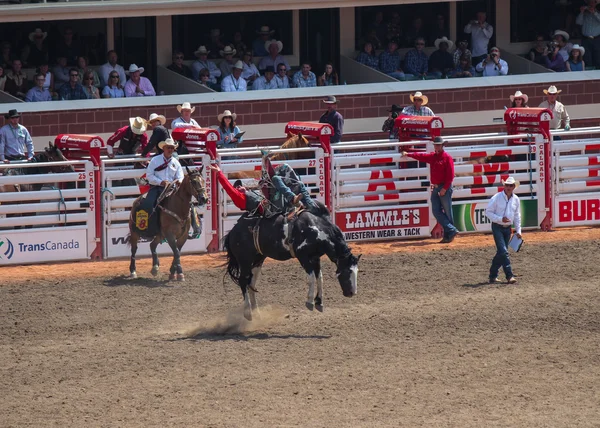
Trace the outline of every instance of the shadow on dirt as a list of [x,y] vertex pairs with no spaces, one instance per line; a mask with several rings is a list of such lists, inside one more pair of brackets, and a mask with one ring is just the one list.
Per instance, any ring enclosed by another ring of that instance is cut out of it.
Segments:
[[129,276],[122,275],[117,277],[104,281],[104,285],[109,287],[128,286],[137,286],[149,288],[173,288],[175,283],[174,281],[170,281],[166,279],[142,278],[131,279]]
[[293,339],[300,339],[321,340],[330,339],[332,336],[320,335],[308,335],[286,334],[275,334],[263,332],[249,333],[232,332],[231,334],[227,333],[210,333],[204,332],[195,336],[172,339],[172,341],[188,340],[189,341],[209,341],[214,342],[230,340],[237,341],[246,341],[254,339],[257,340],[280,339],[286,340]]

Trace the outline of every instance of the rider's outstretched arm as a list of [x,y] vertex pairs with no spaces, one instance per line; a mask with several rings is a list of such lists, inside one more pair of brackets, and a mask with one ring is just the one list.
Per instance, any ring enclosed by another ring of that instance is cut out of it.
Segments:
[[247,201],[245,192],[243,192],[237,189],[232,185],[224,174],[220,170],[216,172],[218,181],[229,196],[232,200],[236,207],[244,211],[247,209]]

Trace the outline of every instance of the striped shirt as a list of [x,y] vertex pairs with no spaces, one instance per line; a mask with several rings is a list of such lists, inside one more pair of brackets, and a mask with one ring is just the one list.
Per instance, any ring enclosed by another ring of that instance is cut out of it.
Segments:
[[414,105],[410,105],[410,106],[405,107],[402,112],[403,115],[416,116],[435,116],[434,112],[428,107],[427,106],[423,106],[418,110],[415,109]]
[[576,24],[582,26],[582,35],[585,37],[596,37],[600,35],[600,13],[596,10],[592,15],[587,8],[581,13],[577,16],[576,20]]

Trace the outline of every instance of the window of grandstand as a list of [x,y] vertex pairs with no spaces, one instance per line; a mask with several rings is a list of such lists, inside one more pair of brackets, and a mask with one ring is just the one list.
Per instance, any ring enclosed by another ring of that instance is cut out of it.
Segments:
[[222,14],[209,14],[178,16],[173,16],[172,20],[173,34],[173,50],[183,50],[186,59],[194,59],[194,53],[202,44],[211,51],[209,57],[214,58],[220,58],[220,52],[225,45],[232,44],[237,51],[236,55],[247,49],[253,50],[255,55],[263,54],[265,40],[276,39],[283,43],[282,55],[291,55],[293,51],[292,11],[278,11],[266,12],[257,12]]
[[413,47],[416,37],[424,37],[427,46],[432,46],[435,40],[444,36],[449,37],[449,3],[443,1],[442,3],[420,4],[411,4],[369,7],[357,7],[355,11],[356,33],[355,32],[356,49],[360,50],[365,41],[370,41],[376,49],[383,49],[389,40],[393,39],[399,41],[399,47],[404,48]]
[[511,0],[510,5],[511,39],[511,43],[535,41],[537,33],[546,36],[546,40],[550,40],[553,32],[558,29],[566,31],[572,38],[580,38],[580,29],[575,23],[576,18],[579,13],[579,8],[585,4],[584,1],[575,2],[560,0],[549,2],[546,0],[530,0],[526,1],[518,0]]

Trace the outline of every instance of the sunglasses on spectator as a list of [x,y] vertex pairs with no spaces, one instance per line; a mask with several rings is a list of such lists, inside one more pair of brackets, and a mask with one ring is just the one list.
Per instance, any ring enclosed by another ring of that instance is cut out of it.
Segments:
[[515,184],[504,184],[505,187],[515,187]]
[[117,75],[111,75],[110,78],[119,78],[119,76]]
[[76,74],[70,74],[70,77],[77,77],[80,75]]
[[418,101],[422,102],[424,100],[420,98],[414,98],[414,101]]

